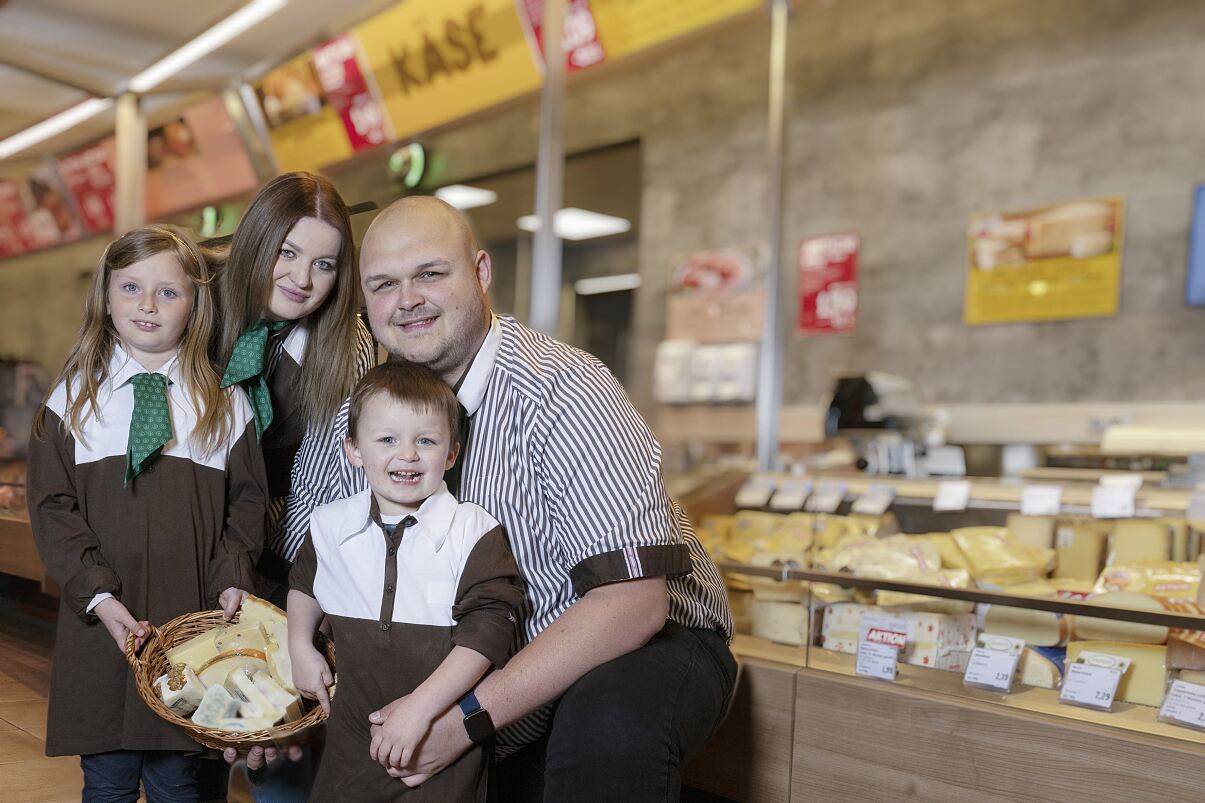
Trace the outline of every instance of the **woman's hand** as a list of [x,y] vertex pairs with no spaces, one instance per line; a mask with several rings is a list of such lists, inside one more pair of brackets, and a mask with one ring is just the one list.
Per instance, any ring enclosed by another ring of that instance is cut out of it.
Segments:
[[93,609],[93,613],[98,617],[116,643],[119,650],[124,653],[127,639],[131,632],[136,635],[135,649],[139,648],[149,633],[149,622],[135,620],[126,607],[118,599],[110,597],[103,600]]
[[220,594],[218,602],[223,612],[224,619],[229,622],[240,608],[242,604],[249,595],[247,591],[233,587],[229,587]]

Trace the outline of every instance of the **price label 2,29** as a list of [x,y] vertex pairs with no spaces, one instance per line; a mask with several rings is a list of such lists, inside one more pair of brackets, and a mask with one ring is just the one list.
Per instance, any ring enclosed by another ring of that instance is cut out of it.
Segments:
[[1066,667],[1066,671],[1059,699],[1061,703],[1107,711],[1111,710],[1118,685],[1123,674],[1122,670],[1115,667],[1098,666],[1086,663],[1069,663]]

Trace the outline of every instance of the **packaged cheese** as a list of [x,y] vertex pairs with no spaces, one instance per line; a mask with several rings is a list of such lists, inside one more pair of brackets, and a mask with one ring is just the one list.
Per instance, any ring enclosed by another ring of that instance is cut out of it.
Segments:
[[1170,667],[1198,670],[1205,670],[1205,647],[1198,646],[1177,638],[1173,634],[1168,640],[1168,662]]
[[876,606],[853,603],[836,603],[828,606],[823,610],[821,646],[825,649],[851,654],[856,653],[859,636],[859,625],[861,616],[867,613],[887,613]]
[[768,536],[777,528],[784,517],[780,514],[747,510],[743,510],[734,515],[731,534],[731,540],[745,541]]
[[1171,554],[1171,533],[1166,524],[1155,520],[1121,520],[1116,522],[1110,540],[1110,547],[1106,562],[1107,567],[1151,561],[1167,561]]
[[206,687],[223,686],[232,672],[242,669],[256,671],[261,669],[268,670],[267,656],[264,652],[252,650],[243,651],[233,650],[225,653],[221,653],[197,670],[197,675]]
[[182,716],[187,716],[193,713],[201,703],[205,691],[205,687],[192,669],[184,663],[170,666],[168,672],[155,680],[154,686],[160,697],[170,710]]
[[754,599],[752,614],[752,635],[772,641],[797,646],[807,643],[809,628],[809,610],[807,606],[796,602],[788,602]]
[[968,527],[954,530],[951,534],[968,561],[971,573],[975,578],[986,577],[1000,577],[1037,578],[1046,574],[1053,565],[1055,556],[1054,551],[1032,549],[1019,542],[1006,529],[993,527]]
[[1108,592],[1127,591],[1172,599],[1194,600],[1198,593],[1201,580],[1201,569],[1197,564],[1188,562],[1154,561],[1134,564],[1110,566],[1101,572],[1093,592],[1099,594]]
[[938,549],[943,569],[951,569],[970,570],[970,564],[953,538],[949,533],[930,533],[927,537]]
[[276,682],[269,674],[262,671],[257,671],[251,676],[255,686],[271,703],[285,711],[284,722],[291,722],[302,717],[304,710],[299,694],[289,691]]
[[1159,706],[1163,701],[1167,670],[1167,647],[1160,645],[1136,644],[1102,641],[1079,641],[1068,644],[1066,661],[1074,662],[1081,652],[1086,651],[1103,653],[1129,659],[1132,664],[1122,677],[1117,690],[1116,699],[1148,706]]
[[[1072,616],[1072,627],[1075,639],[1087,641],[1116,641],[1137,643],[1164,644],[1168,637],[1168,627],[1083,616]],[[1096,595],[1085,601],[1091,604],[1115,608],[1164,612],[1165,608],[1159,600],[1149,595],[1130,592],[1110,592]]]
[[236,716],[238,709],[238,702],[226,689],[222,684],[208,686],[198,707],[191,717],[192,721],[201,726],[214,728],[219,727],[222,721]]
[[229,674],[224,685],[234,698],[239,701],[239,716],[246,718],[262,718],[272,725],[282,720],[285,714],[284,708],[276,705],[257,687],[252,678],[252,673],[244,669],[237,669]]
[[[952,614],[964,614],[973,612],[975,603],[896,591],[878,590],[876,594],[876,604],[885,608],[898,608],[907,606],[912,610]],[[970,575],[964,570],[943,570],[935,572],[926,573],[912,580],[940,587],[965,589],[970,587]]]
[[905,612],[894,614],[909,622],[909,638],[901,659],[912,665],[955,671],[965,671],[970,652],[974,648],[976,635],[974,614],[962,614],[954,615],[924,612]]
[[168,664],[173,666],[183,664],[195,669],[205,665],[219,653],[215,643],[215,631],[208,631],[166,650],[165,655]]
[[1105,557],[1106,536],[1090,526],[1061,525],[1056,530],[1055,552],[1056,556],[1055,577],[1093,580],[1098,576]]
[[1027,516],[1014,512],[1008,515],[1005,526],[1019,542],[1033,549],[1050,549],[1054,547],[1055,521],[1053,517],[1045,516]]

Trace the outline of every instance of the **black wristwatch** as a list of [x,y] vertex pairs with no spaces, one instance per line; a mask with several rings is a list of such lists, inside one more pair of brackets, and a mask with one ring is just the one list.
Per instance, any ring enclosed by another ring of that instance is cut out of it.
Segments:
[[471,742],[476,745],[485,741],[495,734],[495,727],[489,714],[480,704],[474,693],[470,690],[458,703],[463,715],[463,723]]

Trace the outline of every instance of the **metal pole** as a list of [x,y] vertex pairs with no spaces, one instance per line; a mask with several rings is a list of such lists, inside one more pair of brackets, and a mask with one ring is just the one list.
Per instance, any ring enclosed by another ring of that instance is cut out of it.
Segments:
[[117,100],[115,132],[116,148],[116,179],[114,221],[114,234],[119,236],[144,224],[146,220],[147,128],[145,114],[141,108],[140,99],[136,94],[128,92],[121,95]]
[[224,104],[248,152],[255,170],[260,181],[266,181],[276,176],[278,172],[276,160],[272,149],[267,125],[254,90],[249,84],[242,82],[226,88],[222,93]]
[[556,211],[561,208],[563,195],[564,152],[563,141],[563,104],[565,80],[565,57],[562,46],[565,0],[544,0],[541,29],[544,57],[544,79],[541,94],[539,138],[536,178],[536,215],[541,224],[533,239],[530,293],[530,325],[536,330],[552,335],[556,335],[561,299],[562,265],[562,243],[555,231],[554,220]]
[[759,358],[759,371],[757,397],[757,448],[759,470],[772,472],[776,467],[779,445],[779,418],[782,400],[782,382],[784,334],[780,319],[779,287],[781,282],[784,202],[785,89],[787,31],[790,11],[790,0],[768,0],[771,19],[771,42],[769,66],[768,161],[768,253],[766,266],[763,332]]

